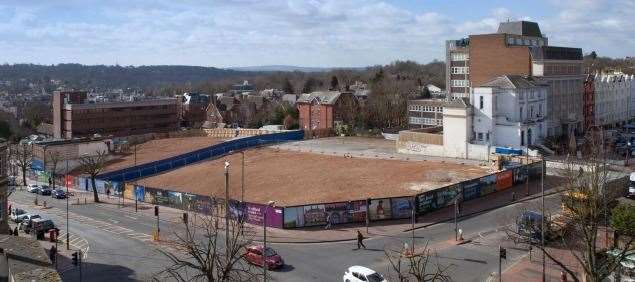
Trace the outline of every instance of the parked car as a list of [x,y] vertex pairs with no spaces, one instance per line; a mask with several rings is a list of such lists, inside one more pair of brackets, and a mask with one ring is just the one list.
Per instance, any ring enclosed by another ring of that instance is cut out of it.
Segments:
[[17,223],[21,221],[21,215],[26,215],[26,211],[25,211],[21,209],[15,208],[17,209],[12,210],[10,215],[10,219],[15,222]]
[[40,186],[36,184],[29,184],[27,190],[28,192],[33,193],[38,193],[38,192],[40,188]]
[[28,214],[24,216],[21,221],[21,229],[27,231],[28,234],[28,230],[30,227],[32,220],[37,218],[41,218],[40,215],[34,214]]
[[38,192],[39,194],[44,195],[50,195],[52,194],[52,190],[49,186],[45,185],[41,186]]
[[629,183],[628,192],[626,196],[628,198],[635,199],[635,172],[631,172],[630,176],[629,177],[630,182]]
[[[259,266],[263,266],[263,254],[262,256],[263,250],[263,245],[253,245],[246,247],[245,259],[250,263]],[[270,269],[276,269],[281,268],[284,264],[282,257],[278,254],[271,248],[267,247],[265,253],[267,268]]]
[[67,196],[64,190],[60,189],[55,189],[57,190],[52,191],[51,196],[52,198],[61,199],[65,199]]
[[343,276],[343,281],[346,282],[388,282],[382,275],[375,271],[366,267],[360,266],[352,266],[348,268]]
[[47,232],[52,229],[56,228],[52,220],[48,219],[40,218],[36,218],[32,220],[31,219],[31,224],[29,226],[29,231],[32,231],[37,234],[38,233]]

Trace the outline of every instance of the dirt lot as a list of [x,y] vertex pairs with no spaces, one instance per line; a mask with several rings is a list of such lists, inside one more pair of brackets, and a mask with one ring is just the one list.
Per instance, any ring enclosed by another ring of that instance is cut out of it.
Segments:
[[[142,164],[182,154],[216,144],[222,142],[223,139],[208,137],[185,137],[181,138],[170,138],[153,140],[137,145],[136,162],[138,164]],[[131,152],[124,155],[120,155],[120,158],[108,162],[103,172],[107,172],[133,166],[135,162],[133,150],[131,147]]]
[[[287,151],[268,148],[249,150],[245,155],[245,201],[264,203],[274,199],[278,205],[290,206],[311,203],[321,203],[359,199],[411,195],[423,190],[427,190],[435,186],[444,186],[450,183],[439,184],[435,181],[445,181],[451,178],[455,182],[487,174],[486,169],[476,166],[426,161],[404,161],[375,159],[353,158]],[[223,163],[226,159],[218,159],[197,164],[138,181],[138,185],[205,195],[224,196],[224,180]],[[226,158],[231,162],[230,175],[230,191],[232,199],[240,199],[241,183],[241,154],[235,154]]]

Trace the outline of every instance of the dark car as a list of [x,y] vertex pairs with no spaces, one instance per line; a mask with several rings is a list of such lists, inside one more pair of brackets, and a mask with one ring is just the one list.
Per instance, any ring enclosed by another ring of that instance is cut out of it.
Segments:
[[55,189],[57,190],[52,191],[51,196],[52,198],[61,199],[65,199],[67,196],[64,190],[60,189]]
[[38,191],[39,194],[44,195],[50,195],[52,194],[52,190],[49,186],[43,185]]
[[253,245],[246,247],[245,259],[250,263],[259,266],[263,266],[263,261],[265,261],[268,269],[276,269],[281,268],[284,264],[282,257],[275,252],[272,248],[266,248],[265,255],[266,259],[263,260],[263,245]]

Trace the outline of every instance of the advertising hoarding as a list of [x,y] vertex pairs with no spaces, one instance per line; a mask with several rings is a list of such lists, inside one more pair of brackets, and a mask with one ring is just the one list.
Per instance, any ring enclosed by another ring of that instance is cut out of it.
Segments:
[[145,202],[145,189],[143,186],[135,185],[134,184],[135,196],[136,200],[141,202]]
[[514,184],[518,184],[525,183],[527,179],[527,167],[525,166],[520,166],[522,167],[517,167],[513,168],[513,182]]
[[463,201],[467,201],[473,199],[479,198],[481,195],[481,185],[480,181],[477,179],[475,180],[469,180],[461,183],[463,192]]
[[387,199],[372,199],[370,203],[369,212],[369,216],[370,220],[375,220],[390,219],[391,217],[391,203],[390,199],[385,198]]
[[302,206],[298,207],[288,207],[284,208],[284,228],[292,228],[303,227],[304,225],[304,208],[305,207]]
[[443,188],[435,190],[436,194],[436,209],[439,209],[453,204],[453,202],[461,190],[461,185],[457,184],[455,184],[450,186]]
[[283,224],[283,209],[279,207],[273,207],[265,205],[259,204],[250,203],[246,203],[246,208],[247,222],[252,224],[259,225],[263,225],[265,216],[266,216],[266,222],[267,226],[281,228]]
[[395,219],[411,218],[412,214],[412,210],[414,206],[413,197],[403,197],[399,198],[390,198],[391,204],[392,214],[392,218]]
[[503,171],[496,174],[496,191],[500,191],[504,190],[513,186],[513,172],[510,170],[506,170],[508,171]]
[[436,193],[434,191],[430,191],[422,194],[417,195],[416,210],[417,214],[424,214],[426,213],[437,209],[436,205],[435,196]]
[[326,218],[325,207],[322,203],[317,205],[310,205],[304,206],[304,218],[305,226],[309,226],[324,225],[326,224]]
[[496,191],[496,176],[497,175],[494,174],[490,175],[479,178],[479,181],[481,185],[481,196],[484,196],[488,194],[492,193]]
[[348,223],[352,222],[352,213],[349,211],[352,210],[352,203],[340,202],[342,203],[335,203],[325,204],[325,211],[327,215],[327,219],[330,220],[331,224],[337,224]]

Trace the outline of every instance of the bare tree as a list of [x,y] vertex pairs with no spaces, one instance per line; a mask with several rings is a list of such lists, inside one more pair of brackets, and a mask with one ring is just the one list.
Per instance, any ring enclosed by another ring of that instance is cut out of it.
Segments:
[[32,161],[32,145],[24,143],[20,143],[13,146],[12,155],[13,161],[17,167],[21,170],[23,186],[27,186],[26,178],[26,174],[27,170],[31,167]]
[[[585,158],[581,161],[567,160],[564,172],[566,192],[562,196],[562,211],[560,215],[552,216],[544,215],[544,219],[547,221],[545,229],[545,239],[554,239],[545,244],[545,248],[540,244],[533,245],[543,251],[547,257],[572,277],[574,281],[605,281],[616,269],[628,250],[633,246],[633,238],[626,242],[623,250],[614,256],[608,256],[606,252],[609,247],[608,237],[602,244],[601,236],[603,229],[608,234],[609,223],[608,219],[613,200],[623,187],[619,185],[610,185],[615,175],[609,170],[604,157],[604,151],[602,142],[592,136],[586,139]],[[567,250],[578,264],[572,265],[564,260],[561,255],[557,255],[551,250],[554,248]],[[534,230],[522,235],[529,236],[541,233],[539,224],[529,224],[528,228]],[[526,238],[526,242],[533,243],[535,238]],[[577,269],[578,265],[582,270],[582,274]]]
[[57,167],[59,163],[61,160],[61,156],[59,152],[57,151],[49,151],[47,155],[48,156],[48,160],[51,165],[51,184],[53,191],[56,187],[55,176],[57,171]]
[[218,216],[210,215],[195,215],[192,220],[184,223],[184,229],[183,233],[174,232],[174,240],[169,240],[168,244],[181,252],[159,251],[170,260],[170,266],[156,275],[155,280],[163,280],[168,277],[178,281],[254,281],[260,276],[259,269],[244,260],[244,248],[251,243],[251,239],[247,238],[244,234],[251,234],[240,220],[230,220],[230,228],[228,246],[225,246],[225,230],[220,228],[220,220]]
[[80,167],[82,172],[90,176],[93,192],[94,198],[94,202],[99,202],[99,197],[97,192],[96,183],[96,176],[103,170],[106,160],[108,152],[104,151],[98,151],[96,155],[84,155],[79,158]]
[[413,281],[420,282],[443,281],[453,281],[449,275],[450,265],[445,266],[440,263],[437,255],[428,248],[428,242],[420,253],[409,253],[409,251],[404,248],[403,250],[386,250],[385,255],[390,265],[389,274],[393,280],[402,282]]

